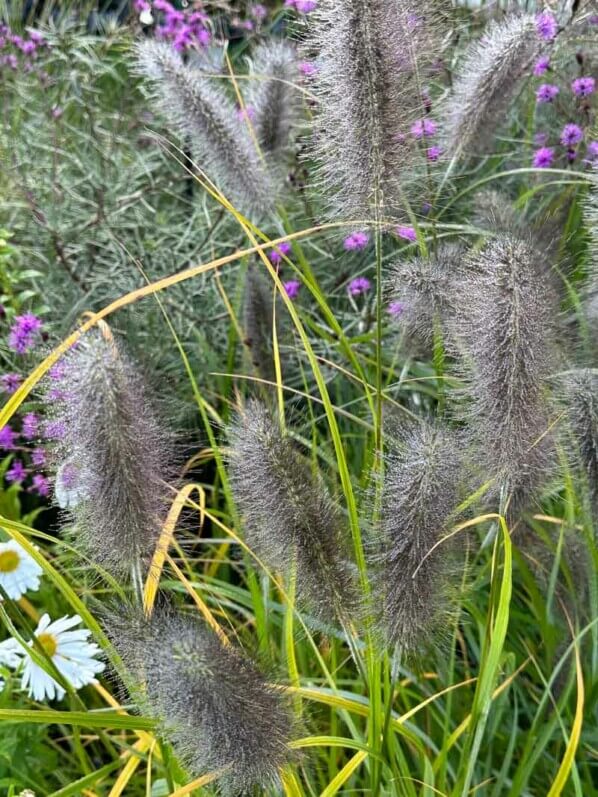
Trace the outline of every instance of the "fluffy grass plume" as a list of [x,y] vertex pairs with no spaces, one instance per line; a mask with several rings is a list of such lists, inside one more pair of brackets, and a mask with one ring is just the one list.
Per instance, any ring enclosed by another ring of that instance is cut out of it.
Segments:
[[140,73],[152,81],[156,105],[168,121],[187,141],[198,164],[218,186],[229,200],[242,212],[252,216],[261,215],[272,206],[274,189],[245,124],[240,120],[235,107],[226,94],[198,69],[184,63],[179,54],[167,43],[146,40],[136,46],[137,65]]
[[451,599],[459,585],[458,552],[463,537],[455,537],[439,546],[428,556],[430,549],[450,531],[449,524],[459,503],[459,446],[453,436],[439,425],[422,422],[396,429],[390,444],[382,491],[382,509],[378,533],[370,543],[369,556],[375,576],[376,594],[381,596],[382,624],[387,643],[408,655],[423,650],[447,622],[453,603]]
[[252,123],[261,149],[269,164],[282,166],[289,151],[293,130],[297,122],[300,108],[300,94],[293,84],[297,81],[298,72],[296,50],[286,41],[270,41],[257,47],[252,59],[253,75],[247,95],[247,106],[253,110]]
[[576,369],[567,373],[564,382],[563,397],[567,408],[568,428],[572,444],[570,448],[575,464],[583,476],[585,486],[590,502],[591,517],[595,517],[598,507],[598,371],[591,369]]
[[406,261],[400,261],[391,267],[386,289],[389,299],[401,303],[400,329],[406,340],[408,348],[416,352],[422,350],[427,354],[433,347],[435,333],[446,334],[448,321],[451,313],[455,311],[455,297],[454,284],[461,267],[461,262],[465,254],[462,246],[450,244],[439,247],[438,251],[429,258],[419,257]]
[[598,169],[594,169],[588,177],[590,187],[584,205],[584,221],[588,231],[589,257],[588,275],[583,304],[584,315],[587,323],[591,341],[595,339],[598,332]]
[[167,508],[169,496],[166,481],[172,460],[168,435],[154,410],[143,379],[135,365],[113,338],[89,332],[66,359],[62,378],[50,387],[47,399],[53,419],[47,427],[55,439],[54,458],[58,467],[55,490],[57,500],[73,521],[76,544],[91,558],[117,575],[129,574],[141,564],[150,562]]
[[230,454],[229,460],[232,489],[243,519],[245,538],[251,549],[273,570],[288,575],[295,569],[297,602],[324,620],[331,620],[336,612],[346,616],[353,606],[355,592],[345,535],[345,524],[339,510],[319,476],[314,475],[311,464],[297,449],[289,437],[282,434],[269,409],[257,400],[250,400],[229,429]]
[[318,98],[314,137],[314,154],[320,165],[321,193],[331,199],[332,212],[353,218],[370,218],[373,210],[378,214],[381,208],[385,215],[398,215],[406,180],[412,171],[418,147],[410,134],[410,126],[425,115],[425,98],[422,87],[428,69],[440,51],[438,35],[442,4],[424,0],[323,0],[310,18],[312,35],[309,44],[318,54],[318,71],[310,86]]
[[279,770],[292,758],[288,745],[293,727],[293,720],[280,690],[268,684],[264,676],[239,648],[223,644],[216,634],[199,619],[169,610],[157,610],[149,621],[130,609],[123,609],[106,617],[105,627],[127,670],[125,682],[142,709],[158,719],[161,734],[171,742],[179,759],[194,777],[220,771],[219,785],[226,794],[245,793],[257,787],[265,789],[277,785]]
[[276,317],[277,329],[280,328],[280,320],[283,310],[277,294],[275,299],[273,291],[273,283],[264,276],[256,266],[251,266],[247,273],[245,285],[243,315],[245,339],[245,343],[250,353],[252,364],[261,378],[271,381],[275,380],[275,371],[273,355],[273,326],[275,322],[274,305],[276,300]]
[[452,337],[460,348],[465,368],[466,390],[470,400],[467,415],[484,479],[497,476],[501,485],[507,484],[513,506],[525,500],[546,470],[550,460],[551,438],[549,431],[551,416],[546,380],[551,376],[557,356],[555,325],[559,307],[542,258],[531,243],[511,235],[499,235],[478,252],[468,254],[459,291],[459,311],[452,321]]
[[497,128],[507,116],[522,77],[528,73],[540,50],[541,43],[537,33],[535,16],[531,14],[514,14],[499,22],[491,22],[485,29],[482,38],[472,44],[467,52],[455,78],[452,91],[445,103],[443,111],[443,122],[445,142],[445,154],[449,157],[479,153],[490,148]]

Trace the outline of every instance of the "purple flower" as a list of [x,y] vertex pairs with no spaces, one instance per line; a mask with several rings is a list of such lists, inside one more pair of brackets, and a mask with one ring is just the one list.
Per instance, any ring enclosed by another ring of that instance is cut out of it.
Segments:
[[567,159],[569,163],[571,163],[575,161],[577,156],[577,151],[573,148],[569,148],[567,151]]
[[312,62],[305,61],[299,63],[298,66],[299,71],[303,76],[308,77],[313,77],[318,72],[318,68],[316,64]]
[[536,28],[539,36],[546,41],[553,41],[557,35],[558,29],[557,21],[554,15],[549,12],[544,12],[537,15],[536,20]]
[[536,63],[533,70],[533,74],[539,77],[543,75],[547,72],[550,67],[550,59],[546,56],[542,56]]
[[547,133],[543,132],[539,132],[534,135],[534,143],[538,146],[544,146],[547,142],[549,137]]
[[250,13],[255,19],[262,20],[266,17],[268,12],[264,5],[258,3],[250,7]]
[[415,228],[408,226],[401,226],[397,228],[397,235],[402,239],[412,242],[417,242],[417,234]]
[[31,454],[31,460],[32,464],[36,467],[45,467],[47,459],[46,453],[45,449],[41,448],[34,448]]
[[434,162],[438,161],[443,151],[440,146],[435,145],[428,148],[426,153],[429,161]]
[[0,449],[8,450],[12,450],[15,446],[15,442],[16,434],[9,425],[0,428]]
[[34,413],[29,413],[24,416],[22,424],[22,428],[21,432],[23,437],[27,440],[32,440],[38,435],[39,427],[39,421],[38,416]]
[[589,143],[587,147],[587,151],[586,154],[588,159],[587,162],[592,162],[598,159],[598,141],[594,140]]
[[22,382],[22,378],[19,374],[15,373],[9,373],[0,377],[0,382],[2,386],[3,391],[9,394],[13,394],[18,388]]
[[289,7],[294,8],[297,12],[305,14],[309,13],[313,11],[317,8],[317,4],[316,0],[285,0],[285,6]]
[[573,81],[571,85],[573,92],[580,97],[586,97],[593,93],[595,89],[595,80],[593,77],[585,76],[586,77],[581,77]]
[[350,282],[348,286],[348,292],[353,296],[357,296],[361,294],[365,293],[370,290],[371,284],[369,280],[365,277],[357,277]]
[[405,309],[404,304],[398,301],[393,301],[388,305],[387,312],[390,316],[396,317],[402,314]]
[[301,285],[299,281],[295,280],[291,280],[282,284],[289,299],[293,300],[297,298]]
[[14,460],[11,468],[7,471],[6,476],[6,481],[16,483],[21,483],[27,477],[27,472],[23,464],[20,460]]
[[542,84],[538,89],[536,93],[536,99],[538,103],[548,103],[553,101],[559,93],[561,89],[557,86],[552,84]]
[[36,335],[39,331],[42,325],[41,320],[30,312],[20,316],[16,316],[14,323],[10,330],[8,344],[11,349],[20,354],[24,353],[33,347]]
[[560,140],[563,146],[571,147],[583,140],[583,130],[577,125],[573,123],[568,123],[563,129]]
[[369,244],[369,237],[366,233],[359,231],[350,234],[344,241],[344,248],[348,251],[356,251],[364,249]]
[[431,137],[435,135],[438,128],[437,124],[434,120],[427,118],[418,120],[411,126],[411,133],[415,139],[419,139],[426,137]]
[[48,421],[44,426],[43,432],[45,437],[52,440],[59,440],[65,437],[66,431],[66,427],[63,421]]
[[291,252],[291,244],[287,242],[283,242],[274,249],[270,251],[268,256],[271,263],[275,265],[279,265],[282,261],[283,257],[288,256]]
[[534,153],[533,166],[537,168],[547,168],[552,165],[554,158],[554,149],[547,147],[541,147]]
[[151,6],[148,0],[134,0],[134,9],[139,12],[144,12],[151,11]]
[[43,497],[47,497],[50,492],[50,485],[48,479],[44,475],[40,474],[35,474],[32,480],[33,484],[31,489],[39,495]]
[[253,121],[256,116],[256,110],[252,105],[248,105],[244,108],[238,108],[236,112],[239,121],[247,121],[245,120]]

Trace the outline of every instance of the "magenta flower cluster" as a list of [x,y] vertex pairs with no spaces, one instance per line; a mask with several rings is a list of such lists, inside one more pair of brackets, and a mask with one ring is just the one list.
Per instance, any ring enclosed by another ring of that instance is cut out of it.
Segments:
[[[438,131],[438,125],[432,118],[424,118],[415,121],[411,127],[411,135],[417,140],[426,140],[435,136]],[[438,160],[442,153],[441,147],[437,145],[432,145],[427,148],[426,153],[427,159],[433,162]]]
[[317,7],[317,3],[316,0],[285,0],[285,7],[291,8],[297,11],[298,13],[307,14],[314,11]]
[[14,322],[9,333],[8,344],[10,348],[18,354],[23,354],[32,349],[39,339],[39,335],[42,325],[41,319],[30,313],[26,313],[15,317]]
[[135,0],[135,9],[142,13],[151,13],[152,10],[161,14],[160,24],[156,25],[155,36],[160,39],[171,41],[175,50],[183,52],[189,49],[208,46],[211,40],[211,35],[208,23],[209,19],[204,12],[192,9],[178,10],[167,0],[154,0],[153,4],[146,0]]
[[359,251],[365,249],[369,242],[369,237],[366,232],[356,231],[347,236],[344,241],[344,248],[348,251]]
[[39,49],[49,46],[42,34],[34,30],[29,30],[25,36],[18,35],[13,33],[8,25],[0,23],[0,66],[4,65],[13,70],[17,70],[21,64],[25,71],[31,70]]

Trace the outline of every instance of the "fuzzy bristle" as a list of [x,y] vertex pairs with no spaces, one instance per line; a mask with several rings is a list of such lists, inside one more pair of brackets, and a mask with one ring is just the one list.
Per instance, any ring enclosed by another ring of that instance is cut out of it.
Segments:
[[296,82],[298,73],[296,51],[289,43],[282,41],[259,45],[252,59],[253,75],[247,95],[247,106],[253,110],[252,122],[261,150],[270,166],[284,165],[284,160],[289,151],[293,131],[298,119],[300,107],[300,94],[293,84]]
[[148,563],[154,551],[167,509],[169,495],[166,480],[171,474],[171,442],[155,411],[140,373],[115,340],[93,333],[84,337],[64,361],[64,376],[49,391],[47,398],[52,429],[59,430],[54,445],[54,460],[58,467],[55,490],[56,499],[72,520],[75,542],[86,555],[119,576],[131,574],[135,568]]
[[353,609],[355,593],[352,568],[349,563],[345,525],[339,510],[319,476],[314,475],[311,464],[297,449],[288,436],[282,434],[270,411],[258,401],[251,399],[239,414],[236,423],[229,428],[230,451],[229,460],[232,490],[242,516],[245,538],[249,546],[268,567],[289,576],[295,571],[297,602],[322,620],[331,620],[335,614],[347,615]]
[[368,548],[382,609],[382,625],[387,643],[408,655],[423,651],[442,628],[450,615],[455,584],[453,579],[462,549],[462,536],[443,542],[431,553],[433,546],[447,535],[458,504],[460,468],[458,443],[447,431],[438,425],[423,422],[398,429],[391,441],[383,479],[382,508],[378,535],[374,536]]
[[280,321],[283,311],[282,305],[273,291],[273,283],[263,276],[257,267],[251,266],[247,272],[244,295],[244,308],[243,317],[244,323],[245,343],[250,353],[252,364],[261,378],[271,381],[275,379],[275,371],[273,355],[273,332],[275,320],[274,305],[276,300],[276,317],[277,331],[280,332]]
[[499,485],[507,485],[512,507],[526,502],[547,471],[552,453],[551,408],[547,393],[547,382],[558,360],[556,324],[559,308],[548,275],[548,266],[531,243],[509,235],[499,235],[478,252],[471,252],[466,259],[460,294],[459,313],[453,317],[451,338],[456,341],[464,362],[466,391],[469,401],[466,412],[484,479],[496,477]]
[[221,773],[217,783],[224,793],[234,795],[248,792],[258,787],[265,790],[279,784],[279,769],[293,759],[288,743],[293,732],[293,719],[281,691],[268,683],[264,676],[240,649],[223,643],[201,620],[169,610],[157,610],[149,621],[130,609],[121,607],[106,617],[105,628],[126,669],[125,682],[133,697],[144,711],[158,720],[160,733],[170,742],[183,765],[196,777],[206,774]]
[[273,206],[275,191],[246,128],[240,120],[234,106],[226,94],[200,70],[187,65],[169,44],[147,40],[136,46],[138,71],[152,82],[157,106],[172,126],[186,138],[198,163],[235,206],[247,215],[260,216]]
[[450,157],[490,151],[492,139],[501,123],[506,117],[522,77],[527,74],[541,47],[541,43],[537,34],[535,16],[531,14],[510,15],[503,22],[492,22],[485,28],[482,38],[471,45],[460,67],[442,114],[445,142],[445,156]]
[[439,51],[438,30],[442,28],[441,3],[423,0],[323,0],[310,18],[312,36],[308,41],[310,48],[318,54],[318,70],[310,85],[318,100],[312,153],[320,165],[320,191],[331,200],[331,214],[367,219],[373,214],[396,217],[401,215],[406,186],[418,157],[418,149],[410,134],[411,125],[426,114],[422,83]]
[[458,245],[444,245],[430,258],[419,257],[411,260],[398,262],[391,268],[387,286],[387,292],[390,300],[399,302],[402,308],[400,316],[400,328],[409,348],[418,353],[422,350],[426,353],[432,349],[435,333],[446,336],[449,317],[454,310],[455,294],[454,287],[464,254],[463,248]]

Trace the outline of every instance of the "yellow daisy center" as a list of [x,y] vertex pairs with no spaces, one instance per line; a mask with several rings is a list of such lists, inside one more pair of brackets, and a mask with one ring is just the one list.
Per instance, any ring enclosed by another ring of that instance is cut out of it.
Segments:
[[51,634],[45,633],[41,633],[37,638],[38,641],[50,659],[54,656],[57,650],[57,642],[55,637]]
[[20,561],[19,554],[13,550],[4,550],[0,555],[0,573],[9,573],[14,571],[18,568]]

